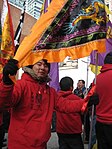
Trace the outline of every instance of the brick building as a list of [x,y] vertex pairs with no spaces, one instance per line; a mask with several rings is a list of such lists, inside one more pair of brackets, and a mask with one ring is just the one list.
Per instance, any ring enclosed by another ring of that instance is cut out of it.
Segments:
[[[37,20],[31,16],[26,13],[25,12],[25,17],[23,26],[22,30],[21,41],[22,41],[24,37],[30,33],[31,29]],[[12,19],[14,31],[15,33],[15,29],[16,30],[19,23],[20,16],[21,14],[21,10],[11,5],[10,4],[10,8]],[[1,13],[2,9],[3,0],[0,0],[0,11]]]

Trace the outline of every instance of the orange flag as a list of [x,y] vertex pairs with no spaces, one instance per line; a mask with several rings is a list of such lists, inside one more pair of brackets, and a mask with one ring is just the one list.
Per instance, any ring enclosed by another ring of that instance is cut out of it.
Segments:
[[14,55],[14,49],[15,51],[14,42],[13,29],[12,25],[12,21],[10,13],[10,8],[7,0],[3,0],[3,7],[1,17],[1,41],[0,56],[0,81],[2,77],[2,70],[4,66],[8,59],[12,58]]
[[87,1],[81,0],[52,0],[48,8],[48,11],[40,17],[40,18],[33,27],[30,34],[25,38],[19,47],[14,58],[19,61],[19,67],[21,67],[32,64],[36,63],[38,60],[42,59],[46,59],[50,62],[61,62],[68,56],[72,58],[70,59],[77,59],[82,57],[89,56],[92,51],[94,50],[98,50],[98,52],[104,52],[106,48],[105,46],[106,30],[106,20],[105,5],[104,0],[95,0],[97,1],[91,0]]

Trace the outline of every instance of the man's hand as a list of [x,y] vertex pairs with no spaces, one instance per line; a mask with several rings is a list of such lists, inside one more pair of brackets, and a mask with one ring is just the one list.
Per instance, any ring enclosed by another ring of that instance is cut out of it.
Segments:
[[4,66],[3,71],[3,82],[8,85],[14,84],[13,83],[13,82],[9,77],[9,75],[14,76],[12,75],[16,75],[18,68],[17,63],[18,65],[18,61],[14,59],[10,59],[6,65]]

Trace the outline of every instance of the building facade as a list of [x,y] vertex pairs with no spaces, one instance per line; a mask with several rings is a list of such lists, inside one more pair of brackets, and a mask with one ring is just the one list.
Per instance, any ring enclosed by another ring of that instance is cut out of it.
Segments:
[[[37,19],[40,17],[40,13],[42,6],[44,0],[26,0],[26,13],[27,13],[33,17]],[[20,8],[20,10],[23,6],[23,4],[25,0],[9,0],[9,4],[10,3],[16,7]]]
[[40,12],[42,7],[43,1],[44,0],[27,0],[26,3],[26,12],[28,13],[35,18],[37,18],[37,20],[40,16]]
[[17,7],[21,9],[23,5],[24,0],[8,0],[8,2]]

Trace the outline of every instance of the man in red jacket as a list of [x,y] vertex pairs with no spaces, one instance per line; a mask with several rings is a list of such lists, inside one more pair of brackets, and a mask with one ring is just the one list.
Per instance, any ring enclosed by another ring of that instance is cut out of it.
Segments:
[[102,66],[101,73],[97,76],[96,81],[96,93],[98,94],[99,98],[99,103],[96,107],[96,117],[97,115],[96,124],[96,132],[98,147],[98,149],[112,149],[112,91],[111,87],[112,83],[112,52],[111,52],[107,54],[104,60],[104,65]]
[[[82,131],[82,125],[81,116],[81,112],[80,110],[73,113],[64,113],[57,111],[56,114],[57,118],[56,129],[58,135],[59,141],[59,149],[84,149],[84,147],[81,135]],[[60,84],[61,91],[58,94],[64,98],[66,103],[67,100],[72,102],[75,101],[79,101],[81,100],[78,96],[73,94],[73,82],[72,78],[68,77],[65,77],[61,79]]]
[[12,81],[9,77],[9,75],[14,75],[16,74],[18,69],[17,65],[18,61],[13,59],[10,59],[3,69],[3,80],[0,85],[0,108],[1,108],[5,107],[5,103],[11,107],[11,116],[9,129],[8,134],[8,149],[45,149],[46,147],[47,141],[49,140],[51,133],[51,128],[52,116],[54,109],[61,111],[59,112],[72,113],[78,111],[81,109],[84,102],[84,100],[80,100],[68,101],[65,102],[65,99],[62,97],[57,95],[56,91],[52,88],[47,85],[47,84],[50,80],[48,74],[50,70],[50,64],[44,59],[39,61],[33,65],[28,66],[23,68],[24,72],[22,76],[21,80],[17,80],[15,84]]

